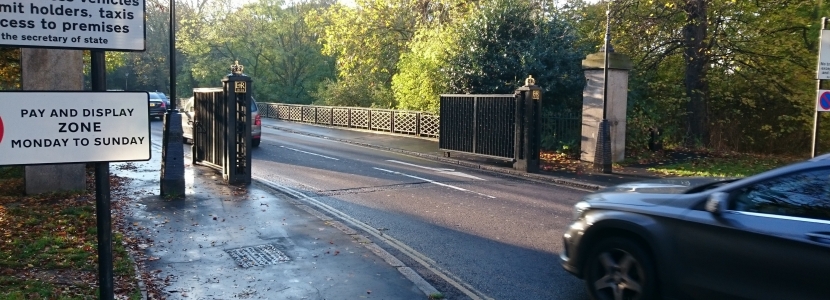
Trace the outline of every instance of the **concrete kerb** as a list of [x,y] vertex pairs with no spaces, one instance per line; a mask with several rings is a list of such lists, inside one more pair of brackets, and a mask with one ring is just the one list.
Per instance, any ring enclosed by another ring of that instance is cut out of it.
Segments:
[[[435,155],[406,150],[397,148],[382,146],[340,138],[333,138],[328,136],[305,132],[283,127],[270,125],[262,125],[273,129],[309,136],[327,139],[361,146],[393,152],[449,163],[469,168],[478,169],[520,178],[533,180],[538,182],[554,184],[557,185],[594,191],[605,188],[606,186],[599,185],[553,176],[530,173],[523,172],[474,163]],[[320,126],[314,124],[308,125]]]
[[401,261],[373,242],[367,237],[358,233],[356,230],[336,220],[306,204],[295,196],[288,193],[284,192],[256,179],[252,179],[252,183],[258,185],[258,187],[269,191],[287,196],[291,199],[290,203],[316,217],[322,220],[328,225],[338,229],[355,240],[359,243],[382,259],[397,270],[414,284],[428,297],[441,293],[418,274],[410,268],[405,265]]

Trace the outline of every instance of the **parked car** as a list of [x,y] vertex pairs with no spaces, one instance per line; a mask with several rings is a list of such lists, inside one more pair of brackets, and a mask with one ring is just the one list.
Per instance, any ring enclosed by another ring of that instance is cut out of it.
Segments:
[[149,116],[152,118],[162,119],[167,110],[167,106],[169,106],[169,101],[162,93],[154,92],[149,92]]
[[[194,98],[190,96],[184,103],[181,109],[182,113],[183,131],[184,142],[191,144],[193,141],[193,123],[195,115],[194,104]],[[252,134],[251,147],[259,147],[261,140],[261,117],[259,113],[257,105],[252,97],[251,106],[251,114],[254,121],[252,125],[251,136]]]
[[615,186],[587,196],[574,206],[574,221],[565,232],[561,264],[569,272],[584,280],[593,299],[828,299],[830,295],[830,196],[830,155],[823,155],[810,160],[783,167],[743,179],[695,178],[660,179]]

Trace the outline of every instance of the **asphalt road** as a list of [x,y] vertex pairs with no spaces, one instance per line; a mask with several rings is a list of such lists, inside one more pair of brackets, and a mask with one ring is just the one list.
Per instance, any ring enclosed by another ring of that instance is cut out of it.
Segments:
[[[263,127],[262,145],[253,151],[253,176],[271,184],[287,187],[302,194],[305,200],[324,204],[338,212],[370,227],[369,231],[390,237],[404,246],[378,244],[412,267],[450,299],[482,298],[487,299],[587,299],[582,282],[562,270],[558,263],[562,233],[571,220],[571,207],[587,192],[513,178],[359,146],[271,129]],[[153,121],[153,142],[160,143],[162,122]]]

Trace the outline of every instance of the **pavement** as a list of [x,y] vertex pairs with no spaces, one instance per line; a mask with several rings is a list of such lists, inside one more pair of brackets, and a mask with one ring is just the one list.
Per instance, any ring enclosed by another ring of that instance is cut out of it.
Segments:
[[[126,237],[137,242],[134,258],[145,277],[144,298],[149,299],[426,299],[441,293],[415,272],[360,233],[290,194],[254,180],[250,186],[239,187],[226,185],[220,175],[207,167],[190,165],[188,157],[185,164],[186,199],[165,199],[159,195],[160,155],[155,155],[150,161],[112,164],[111,174],[129,179],[120,193],[132,200],[125,211]],[[550,172],[530,174],[513,170],[507,162],[454,153],[448,158],[438,147],[438,140],[291,122],[262,118],[264,127],[413,155],[476,169],[593,191],[605,186],[646,178],[635,174],[580,174],[564,172]]]

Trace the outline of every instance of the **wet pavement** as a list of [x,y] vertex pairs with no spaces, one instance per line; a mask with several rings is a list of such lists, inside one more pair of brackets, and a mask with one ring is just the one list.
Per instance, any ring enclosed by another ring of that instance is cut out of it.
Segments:
[[180,201],[159,197],[160,154],[149,161],[112,164],[112,174],[130,179],[125,192],[133,199],[127,211],[128,238],[141,241],[138,247],[142,252],[137,259],[161,287],[161,296],[148,291],[147,299],[426,299],[437,291],[414,272],[365,237],[287,196],[257,183],[244,187],[227,186],[213,169],[186,164],[186,198]]
[[[283,193],[257,182],[247,187],[228,186],[217,172],[206,167],[185,164],[186,198],[181,201],[159,197],[160,146],[156,145],[153,159],[147,162],[117,163],[111,169],[113,174],[130,179],[126,193],[134,200],[129,207],[126,221],[131,238],[141,240],[139,260],[155,281],[163,287],[158,295],[148,292],[147,299],[426,299],[439,292],[410,268],[354,230]],[[577,174],[544,172],[537,175],[513,170],[510,162],[454,153],[449,157],[439,148],[437,139],[419,138],[360,130],[353,130],[263,118],[263,127],[412,155],[472,168],[590,190],[643,178],[624,174]]]

